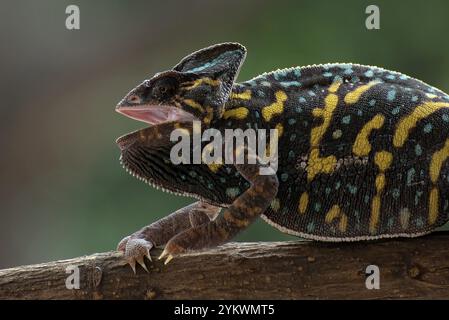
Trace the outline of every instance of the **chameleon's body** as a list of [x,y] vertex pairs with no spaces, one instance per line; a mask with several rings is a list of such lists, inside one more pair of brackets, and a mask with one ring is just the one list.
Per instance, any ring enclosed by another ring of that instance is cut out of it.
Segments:
[[[203,122],[203,129],[214,128],[223,132],[228,128],[278,129],[279,137],[278,149],[279,163],[276,175],[266,177],[256,176],[251,166],[221,165],[173,165],[170,161],[170,132],[178,127],[192,132],[191,118],[187,117],[171,121],[160,121],[155,125],[119,139],[124,166],[137,176],[167,190],[198,197],[200,210],[190,207],[190,223],[178,229],[186,234],[168,249],[167,255],[212,246],[226,241],[260,215],[268,222],[284,232],[318,240],[341,241],[420,235],[430,232],[449,219],[449,125],[449,96],[437,89],[402,74],[374,67],[349,64],[331,64],[278,70],[239,84],[233,82],[245,54],[244,48],[236,44],[225,44],[205,49],[188,57],[175,67],[179,83],[170,97],[162,102],[144,90],[155,90],[151,82],[135,89],[119,104],[131,109],[130,96],[141,104],[147,99],[153,101],[146,105],[166,104],[185,111]],[[147,228],[133,236],[155,244],[163,244],[172,237],[159,241],[153,239],[162,230],[161,223],[155,223],[151,232]],[[214,221],[205,220],[195,225],[191,214],[201,216],[195,209],[215,218],[219,207],[230,207]],[[133,257],[133,245],[126,246],[127,238],[119,247]],[[164,220],[172,227],[183,219]],[[224,76],[220,68],[232,70],[231,75]],[[155,82],[165,77],[157,74]],[[218,95],[214,90],[225,90]]]

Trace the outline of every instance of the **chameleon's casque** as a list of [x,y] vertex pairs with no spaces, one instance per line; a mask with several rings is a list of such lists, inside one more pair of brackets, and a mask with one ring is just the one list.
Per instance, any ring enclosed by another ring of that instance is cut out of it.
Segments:
[[[206,48],[187,57],[171,70],[157,75],[131,91],[118,106],[118,111],[137,109],[133,117],[153,125],[119,139],[124,166],[134,174],[156,186],[177,193],[196,197],[201,201],[181,215],[192,217],[192,211],[205,212],[214,218],[221,207],[228,207],[214,220],[206,220],[199,224],[185,222],[178,230],[183,236],[172,234],[159,242],[163,244],[173,237],[173,245],[167,245],[168,255],[218,244],[226,241],[260,215],[268,222],[284,232],[315,240],[341,241],[403,236],[416,236],[430,232],[447,221],[449,214],[449,96],[436,88],[403,74],[376,67],[353,64],[330,64],[284,69],[263,74],[243,83],[234,82],[247,51],[239,44],[227,43]],[[177,127],[191,132],[193,119],[202,120],[203,129],[214,128],[223,132],[228,128],[279,129],[279,166],[276,175],[266,178],[256,175],[252,168],[233,165],[173,165],[170,161],[170,132]],[[120,248],[132,256],[130,240],[134,237],[156,244],[157,232],[163,232],[160,224],[156,223],[121,242]],[[165,217],[165,229],[184,219]],[[142,111],[144,116],[134,116]]]

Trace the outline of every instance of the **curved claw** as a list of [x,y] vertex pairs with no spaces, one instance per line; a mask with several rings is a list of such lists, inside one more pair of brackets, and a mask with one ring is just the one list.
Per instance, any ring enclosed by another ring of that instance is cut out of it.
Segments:
[[136,273],[136,261],[134,259],[130,259],[129,261],[128,259],[128,263],[131,267],[135,275]]
[[149,272],[146,266],[144,261],[144,257],[143,256],[141,257],[136,258],[136,260],[142,267],[147,273]]
[[167,257],[164,263],[166,265],[173,259],[173,255],[168,253],[168,252],[167,248],[165,248],[159,257],[158,260],[160,260],[167,256]]

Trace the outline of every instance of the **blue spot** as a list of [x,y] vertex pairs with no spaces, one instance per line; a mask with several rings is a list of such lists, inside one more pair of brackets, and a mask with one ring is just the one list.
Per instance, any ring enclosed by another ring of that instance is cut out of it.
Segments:
[[308,125],[308,122],[307,121],[303,121],[304,128],[305,127],[309,126]]
[[299,78],[301,75],[301,70],[298,68],[293,71],[293,72],[295,76]]
[[299,97],[299,102],[301,103],[305,103],[306,101],[307,100],[303,97]]
[[396,188],[392,190],[392,194],[393,198],[397,199],[398,197],[399,199],[400,194],[400,190]]
[[330,187],[326,187],[325,190],[326,195],[329,195],[331,191],[331,188]]
[[290,125],[294,125],[296,123],[296,119],[293,118],[289,118],[291,119],[288,119],[288,124]]
[[396,90],[392,89],[394,90],[390,90],[387,95],[387,99],[390,101],[393,101],[395,99],[396,95]]
[[307,226],[307,230],[309,233],[313,232],[315,227],[314,222],[310,222]]
[[418,96],[412,96],[411,101],[415,102],[418,101]]
[[189,175],[194,178],[198,175],[197,174],[195,171],[189,171]]
[[373,99],[369,101],[369,105],[372,107],[375,106],[376,102],[376,101],[377,100]]
[[393,227],[394,223],[394,218],[392,217],[391,216],[388,220],[387,224],[388,228],[392,229],[391,228]]
[[284,87],[297,86],[301,86],[301,83],[297,81],[284,81],[279,83]]
[[442,116],[442,120],[445,122],[449,122],[449,115],[447,114],[443,114]]
[[304,110],[300,107],[302,106],[296,106],[295,111],[298,113],[300,113]]
[[347,187],[349,191],[351,194],[355,194],[357,191],[357,186],[351,185],[348,184]]
[[399,106],[395,107],[394,109],[392,109],[391,113],[394,115],[398,114],[400,111],[400,107]]
[[293,157],[294,159],[295,155],[294,151],[290,150],[288,156],[291,160]]
[[286,182],[288,179],[288,174],[286,173],[282,173],[281,176],[281,180],[282,182]]
[[401,80],[407,80],[408,78],[408,76],[402,74],[400,77]]
[[390,74],[386,76],[387,79],[394,80],[395,79],[395,75],[391,74]]
[[364,202],[367,203],[369,202],[370,198],[370,196],[369,195],[365,195],[364,198]]
[[209,182],[208,184],[208,188],[210,189],[214,189],[214,185],[213,184]]
[[361,116],[363,115],[363,112],[360,108],[357,112],[358,115]]
[[282,69],[284,70],[279,70],[274,73],[274,77],[278,82],[281,78],[285,78],[287,76],[288,70],[289,69]]
[[427,123],[424,127],[423,130],[425,133],[429,133],[431,132],[433,127],[431,123]]
[[224,177],[220,177],[220,182],[222,183],[226,183],[226,179]]
[[415,153],[418,157],[419,156],[422,154],[422,146],[421,148],[420,144],[416,144],[415,147]]
[[186,176],[183,174],[181,174],[181,178],[182,180],[186,180]]
[[352,68],[348,68],[344,70],[344,74],[349,75],[353,73],[353,72]]
[[237,187],[233,187],[231,188],[227,188],[226,191],[226,195],[231,198],[234,198],[239,195],[240,191],[241,190]]
[[364,75],[367,77],[373,77],[374,76],[374,72],[371,70],[367,70],[369,71],[366,71]]
[[266,96],[264,91],[262,90],[258,90],[257,92],[259,97],[265,97]]
[[316,96],[315,92],[314,92],[311,90],[309,90],[308,93],[310,96]]
[[341,121],[343,124],[349,124],[351,120],[351,115],[346,115],[348,116],[343,117]]
[[318,201],[316,204],[315,202],[314,209],[317,213],[321,208],[321,205]]
[[341,185],[340,181],[337,181],[335,185],[335,189],[338,190],[339,189]]
[[290,137],[290,141],[294,141],[296,138],[296,134],[292,134]]
[[267,81],[262,81],[260,84],[267,87],[271,87],[271,83]]
[[418,190],[417,192],[416,190],[414,202],[416,206],[419,202],[419,199],[423,193],[423,192]]
[[423,221],[421,217],[417,217],[419,218],[416,218],[416,226],[419,228],[423,227],[424,224]]
[[256,109],[255,114],[256,119],[257,118],[260,118],[260,115],[258,111]]
[[334,75],[330,72],[327,72],[322,75],[325,77],[331,77]]
[[406,181],[407,185],[410,186],[413,180],[415,173],[416,172],[414,168],[410,168],[407,172],[407,176]]
[[226,167],[226,169],[225,169],[228,174],[230,174],[232,171],[231,167]]

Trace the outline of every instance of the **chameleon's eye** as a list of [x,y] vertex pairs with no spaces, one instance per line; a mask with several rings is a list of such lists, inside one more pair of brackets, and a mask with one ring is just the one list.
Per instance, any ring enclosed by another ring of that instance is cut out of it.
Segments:
[[141,101],[140,97],[134,94],[130,96],[129,96],[127,100],[128,103],[135,104],[139,104]]
[[173,95],[176,90],[177,85],[177,81],[175,79],[171,78],[166,78],[162,79],[157,83],[155,85],[152,92],[155,97],[160,100],[163,100],[170,97],[172,95]]

